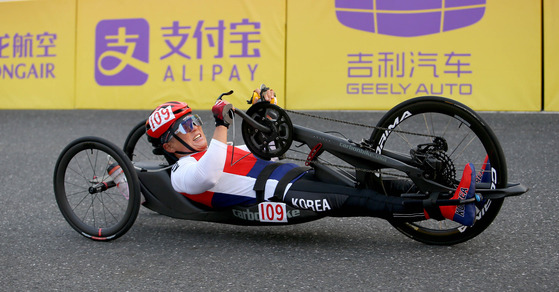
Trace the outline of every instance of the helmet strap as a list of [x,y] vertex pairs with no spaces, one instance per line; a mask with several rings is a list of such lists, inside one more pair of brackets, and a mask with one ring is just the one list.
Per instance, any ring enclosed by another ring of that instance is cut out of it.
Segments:
[[179,137],[176,134],[172,133],[172,136],[176,139],[183,145],[191,151],[192,152],[177,151],[173,152],[175,153],[183,155],[194,154],[192,153],[200,152],[194,149],[183,140]]

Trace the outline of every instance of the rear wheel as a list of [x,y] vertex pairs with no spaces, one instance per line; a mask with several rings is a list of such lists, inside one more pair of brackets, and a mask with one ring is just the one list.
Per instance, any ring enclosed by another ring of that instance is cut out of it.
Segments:
[[154,151],[156,151],[152,145],[152,143],[148,141],[148,137],[146,133],[145,125],[145,121],[142,121],[135,126],[130,132],[125,141],[123,148],[124,152],[128,158],[132,161],[160,161],[163,165],[168,163],[164,156],[162,152],[155,154]]
[[[439,97],[419,97],[402,103],[393,108],[381,119],[377,125],[380,129],[375,129],[369,141],[378,154],[388,150],[411,158],[410,151],[417,150],[419,144],[436,143],[442,138],[448,146],[448,150],[437,152],[436,159],[445,165],[437,174],[431,174],[439,177],[435,181],[455,189],[461,177],[464,166],[468,163],[473,163],[480,179],[487,157],[489,166],[485,168],[487,181],[492,188],[506,187],[507,181],[507,175],[505,158],[498,140],[490,128],[475,112],[464,105],[455,101]],[[486,200],[476,204],[476,223],[471,227],[464,226],[450,220],[437,221],[432,219],[416,222],[390,222],[393,226],[406,235],[414,239],[428,244],[449,245],[466,241],[478,235],[490,225],[500,210],[503,199],[497,200]],[[379,175],[368,174],[369,179],[377,186],[388,195],[392,195],[388,189],[388,181],[398,181],[398,185],[414,185],[404,173],[390,169],[382,169]]]
[[[122,150],[108,141],[97,137],[86,137],[75,140],[62,151],[55,165],[54,180],[54,190],[57,203],[61,212],[71,227],[87,238],[95,240],[113,240],[123,235],[130,229],[137,217],[140,205],[140,192],[139,181],[131,163]],[[114,180],[109,174],[114,169],[118,173],[119,166],[123,176]]]

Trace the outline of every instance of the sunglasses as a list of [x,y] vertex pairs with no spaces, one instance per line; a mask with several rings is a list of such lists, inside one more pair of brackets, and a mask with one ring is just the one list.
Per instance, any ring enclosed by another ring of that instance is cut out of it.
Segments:
[[175,134],[182,133],[182,134],[186,134],[193,131],[196,125],[197,126],[202,126],[203,124],[202,120],[201,119],[198,115],[194,114],[195,115],[189,115],[184,119],[180,122],[175,132]]

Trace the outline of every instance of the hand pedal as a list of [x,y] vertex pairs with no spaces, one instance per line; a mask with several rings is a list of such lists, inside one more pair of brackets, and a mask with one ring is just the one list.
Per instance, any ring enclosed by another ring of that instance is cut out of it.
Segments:
[[232,124],[233,122],[233,105],[229,103],[224,106],[222,112],[223,120],[228,124]]

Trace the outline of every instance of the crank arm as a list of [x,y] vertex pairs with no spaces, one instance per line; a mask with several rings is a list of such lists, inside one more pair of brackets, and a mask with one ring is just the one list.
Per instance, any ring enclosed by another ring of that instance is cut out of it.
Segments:
[[266,134],[270,133],[273,131],[272,130],[265,126],[260,124],[249,116],[243,111],[238,109],[235,109],[235,113],[237,114],[252,127]]

